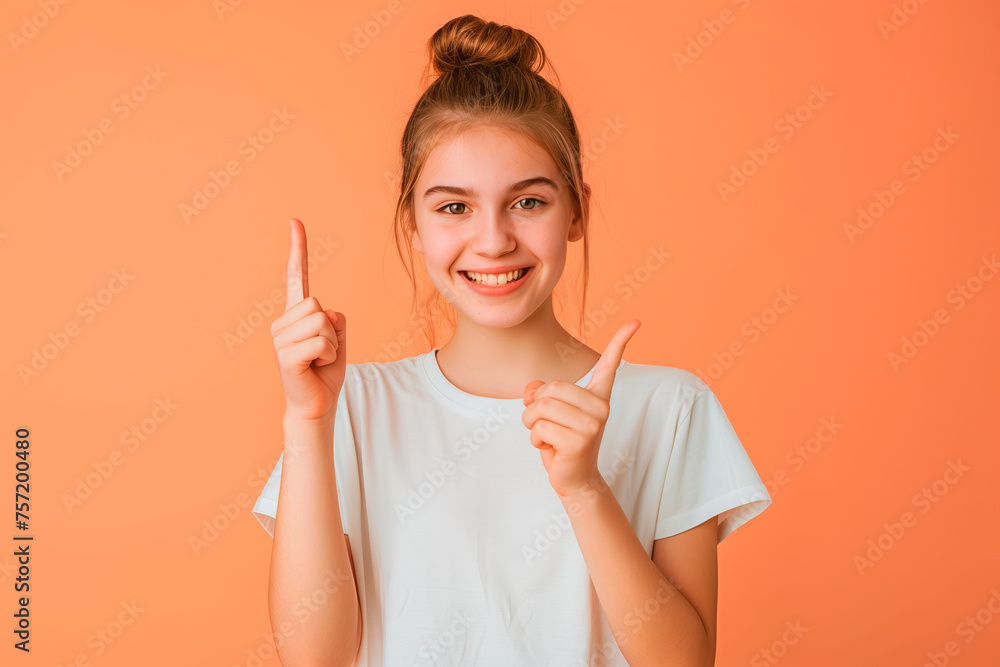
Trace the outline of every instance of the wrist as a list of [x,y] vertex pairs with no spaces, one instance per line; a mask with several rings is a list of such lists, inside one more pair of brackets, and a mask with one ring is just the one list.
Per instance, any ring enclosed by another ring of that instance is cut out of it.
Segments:
[[590,501],[596,499],[600,495],[610,491],[610,487],[599,471],[594,474],[592,478],[582,486],[566,494],[556,494],[564,504],[569,503],[578,503],[584,500]]
[[333,441],[334,421],[333,416],[320,418],[309,418],[286,412],[283,418],[284,450],[288,455],[311,449],[323,442],[323,447]]
[[332,426],[334,422],[334,413],[331,413],[317,417],[304,415],[286,407],[283,416],[283,425],[290,426],[308,428],[320,428]]

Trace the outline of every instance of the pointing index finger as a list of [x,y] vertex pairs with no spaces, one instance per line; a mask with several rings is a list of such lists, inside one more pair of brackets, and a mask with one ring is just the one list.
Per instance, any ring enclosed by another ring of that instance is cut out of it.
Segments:
[[591,379],[586,388],[606,400],[610,400],[611,391],[617,370],[623,356],[626,345],[641,325],[639,319],[633,319],[621,327],[612,338],[605,350],[598,361]]
[[309,296],[308,287],[308,260],[306,235],[303,223],[294,217],[290,220],[291,232],[291,245],[286,276],[287,291],[286,296],[286,312],[293,306]]

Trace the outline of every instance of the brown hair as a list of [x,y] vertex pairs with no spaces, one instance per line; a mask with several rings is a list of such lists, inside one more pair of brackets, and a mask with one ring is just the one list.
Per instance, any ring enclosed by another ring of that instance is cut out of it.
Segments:
[[569,190],[575,214],[580,216],[583,235],[583,295],[580,313],[580,331],[582,337],[589,272],[588,234],[590,190],[582,178],[580,140],[575,120],[567,102],[559,90],[539,74],[547,63],[544,49],[537,39],[525,31],[467,14],[448,21],[434,33],[427,43],[430,59],[424,70],[425,82],[431,65],[439,76],[424,91],[410,115],[401,139],[402,173],[393,226],[393,237],[414,291],[411,316],[419,301],[424,335],[431,347],[436,346],[436,325],[442,318],[455,327],[454,309],[449,299],[433,288],[423,300],[417,298],[411,241],[416,225],[413,199],[415,183],[430,152],[444,136],[459,133],[480,125],[491,125],[518,131],[531,138],[548,151],[560,171],[562,182]]

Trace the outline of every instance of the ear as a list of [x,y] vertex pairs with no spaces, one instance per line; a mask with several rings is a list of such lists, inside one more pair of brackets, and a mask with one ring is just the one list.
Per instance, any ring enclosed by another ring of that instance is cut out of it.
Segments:
[[[577,241],[583,238],[582,218],[582,214],[575,216],[571,222],[568,234],[568,241],[573,242]],[[589,208],[591,189],[589,185],[585,182],[583,185],[584,193],[584,205]]]
[[411,246],[416,252],[420,253],[424,252],[421,240],[420,239],[419,234],[415,229],[411,236]]

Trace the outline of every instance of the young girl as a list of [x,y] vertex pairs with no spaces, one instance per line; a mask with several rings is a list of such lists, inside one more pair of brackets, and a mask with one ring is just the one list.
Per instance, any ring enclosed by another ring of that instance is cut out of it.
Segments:
[[421,254],[436,291],[455,309],[454,333],[445,345],[411,358],[385,363],[347,364],[347,322],[343,313],[323,308],[308,288],[305,229],[292,219],[287,309],[271,326],[286,402],[283,452],[252,511],[274,539],[269,584],[270,616],[282,665],[409,666],[413,665],[708,666],[715,663],[718,543],[772,502],[714,393],[695,374],[676,368],[625,362],[622,353],[640,322],[624,323],[601,354],[572,337],[555,318],[551,295],[563,271],[569,242],[587,241],[590,188],[582,181],[579,134],[566,101],[539,73],[547,60],[539,42],[523,31],[468,15],[447,22],[428,42],[437,77],[416,104],[402,137],[402,183],[396,218],[396,237]]

